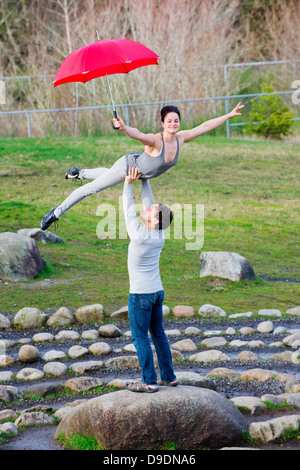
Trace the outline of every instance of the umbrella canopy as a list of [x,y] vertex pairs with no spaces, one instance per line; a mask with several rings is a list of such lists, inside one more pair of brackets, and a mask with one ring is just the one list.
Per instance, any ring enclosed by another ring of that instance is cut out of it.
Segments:
[[143,45],[135,41],[123,39],[118,39],[114,40],[104,40],[95,42],[74,51],[63,61],[53,81],[54,87],[64,83],[77,82],[85,82],[102,76],[120,73],[127,73],[137,68],[144,66],[158,63],[159,56]]

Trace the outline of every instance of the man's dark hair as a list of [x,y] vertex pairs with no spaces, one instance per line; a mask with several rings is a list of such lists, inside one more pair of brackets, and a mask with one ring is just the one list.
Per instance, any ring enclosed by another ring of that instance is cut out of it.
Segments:
[[173,213],[167,205],[162,203],[159,203],[159,221],[157,225],[157,229],[159,230],[163,230],[168,228],[171,224],[174,216]]
[[181,117],[179,109],[175,106],[171,105],[165,105],[161,110],[161,122],[164,122],[165,116],[169,113],[173,112],[177,114],[178,114],[180,121],[181,119]]

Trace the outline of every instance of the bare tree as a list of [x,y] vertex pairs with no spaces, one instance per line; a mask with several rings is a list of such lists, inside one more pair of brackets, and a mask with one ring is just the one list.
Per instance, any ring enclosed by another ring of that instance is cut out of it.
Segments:
[[[240,0],[140,0],[20,0],[3,0],[0,4],[0,70],[3,75],[29,75],[34,78],[21,81],[13,81],[13,91],[8,95],[7,104],[8,109],[27,108],[54,108],[101,104],[106,105],[111,104],[105,78],[99,78],[85,84],[68,84],[53,88],[52,81],[60,65],[70,52],[97,40],[96,29],[101,39],[127,38],[140,42],[156,52],[160,57],[159,66],[147,66],[136,70],[127,75],[114,75],[110,81],[115,102],[121,104],[154,101],[165,101],[218,96],[226,93],[238,93],[241,86],[245,86],[245,78],[240,74],[231,75],[227,90],[224,81],[224,64],[254,60],[291,59],[298,57],[300,6],[297,0],[280,1],[254,0],[247,2]],[[97,127],[108,129],[111,112],[95,112],[75,115],[70,113],[60,113],[59,117],[41,116],[34,122],[35,132],[41,135],[46,124],[55,133],[80,133],[82,125],[89,134]],[[222,103],[212,102],[203,104],[182,104],[184,120],[194,123],[222,112]],[[130,112],[131,123],[148,128],[159,125],[158,117],[159,106],[132,108]],[[280,75],[283,83],[288,75],[288,70],[281,70]]]

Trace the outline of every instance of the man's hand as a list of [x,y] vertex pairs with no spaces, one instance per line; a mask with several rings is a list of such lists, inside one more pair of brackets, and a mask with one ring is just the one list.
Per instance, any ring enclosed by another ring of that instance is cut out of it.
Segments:
[[125,178],[125,184],[130,184],[134,181],[138,180],[142,174],[143,173],[138,174],[138,168],[136,167],[131,167],[128,172],[128,174]]
[[239,102],[237,106],[229,113],[229,116],[230,118],[241,115],[241,113],[239,111],[245,107],[245,106],[240,103],[242,102]]

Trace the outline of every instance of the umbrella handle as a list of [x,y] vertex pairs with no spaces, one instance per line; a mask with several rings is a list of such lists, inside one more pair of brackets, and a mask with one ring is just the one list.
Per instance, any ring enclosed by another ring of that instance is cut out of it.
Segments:
[[[113,123],[113,121],[111,121],[112,128],[115,130],[119,130],[119,127],[115,127]],[[113,110],[113,114],[115,119],[118,119],[117,114],[115,110]]]

